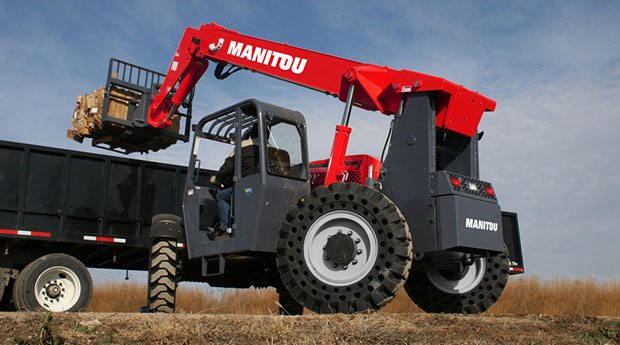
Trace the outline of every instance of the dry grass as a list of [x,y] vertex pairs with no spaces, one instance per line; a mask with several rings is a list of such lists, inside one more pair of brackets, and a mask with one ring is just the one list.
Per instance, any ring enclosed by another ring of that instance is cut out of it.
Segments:
[[[581,280],[557,279],[544,281],[534,276],[512,278],[498,303],[489,310],[489,314],[537,314],[593,316],[620,316],[620,280],[600,282],[590,279]],[[185,313],[230,314],[274,314],[277,310],[277,295],[273,289],[259,289],[237,290],[232,289],[207,291],[199,288],[182,287],[178,291],[177,311]],[[141,306],[146,304],[146,290],[144,286],[133,283],[107,283],[96,287],[89,311],[98,312],[137,312]],[[405,293],[401,292],[394,300],[381,310],[382,313],[422,312],[411,301]]]

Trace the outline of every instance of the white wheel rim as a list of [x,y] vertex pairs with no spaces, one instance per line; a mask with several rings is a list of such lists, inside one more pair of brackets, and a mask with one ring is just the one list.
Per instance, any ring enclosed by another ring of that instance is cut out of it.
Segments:
[[486,262],[485,258],[479,258],[474,260],[473,264],[467,267],[464,276],[459,279],[452,279],[447,277],[438,270],[433,268],[426,271],[426,274],[431,283],[437,288],[442,291],[451,294],[461,294],[466,293],[476,288],[483,279],[486,268]]
[[[307,265],[317,279],[332,286],[346,286],[356,283],[361,280],[373,269],[378,255],[378,240],[372,227],[365,218],[353,212],[339,210],[327,213],[316,220],[306,234],[304,242],[304,258]],[[346,269],[342,266],[334,268],[332,263],[325,259],[323,248],[326,244],[329,236],[337,235],[339,231],[345,234],[351,233],[352,240],[360,239],[356,245],[356,264],[350,263]]]
[[35,294],[37,302],[45,309],[54,312],[62,312],[70,310],[77,303],[81,293],[81,284],[76,274],[71,270],[66,267],[60,266],[55,266],[47,269],[40,274],[35,283]]

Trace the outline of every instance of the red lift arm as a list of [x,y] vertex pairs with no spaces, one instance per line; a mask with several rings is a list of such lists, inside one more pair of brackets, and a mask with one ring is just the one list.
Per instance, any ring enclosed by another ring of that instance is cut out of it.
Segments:
[[[337,97],[346,104],[342,123],[337,127],[325,185],[336,181],[336,177],[344,171],[344,158],[351,128],[347,126],[352,105],[372,111],[377,110],[387,115],[398,114],[403,94],[414,92],[436,92],[436,126],[471,137],[476,134],[483,112],[495,110],[496,101],[442,78],[408,70],[398,70],[350,60],[304,49],[240,34],[210,22],[197,28],[186,28],[160,90],[151,103],[148,114],[148,124],[154,127],[164,128],[170,125],[172,116],[207,69],[209,60],[221,64],[229,64],[307,87]],[[168,97],[178,81],[178,87],[172,98]]]

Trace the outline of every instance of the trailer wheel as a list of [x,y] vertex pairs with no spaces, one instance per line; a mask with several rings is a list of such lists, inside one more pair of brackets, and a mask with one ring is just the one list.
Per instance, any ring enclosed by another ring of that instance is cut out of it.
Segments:
[[48,310],[54,312],[72,312],[85,310],[91,300],[93,285],[91,276],[86,267],[78,260],[70,255],[55,253],[41,257],[28,265],[20,272],[13,286],[13,303],[16,309],[22,311]]
[[424,271],[413,269],[405,286],[406,291],[415,304],[425,311],[435,313],[453,313],[474,314],[481,313],[489,309],[500,297],[507,283],[510,262],[506,251],[495,256],[475,259],[473,264],[459,277],[453,277],[433,267]]
[[389,302],[405,282],[412,262],[412,242],[407,223],[399,210],[387,197],[373,189],[353,183],[335,183],[327,187],[318,187],[299,201],[288,213],[280,229],[277,245],[277,265],[284,285],[295,300],[307,308],[320,313],[351,313],[377,309]]
[[148,307],[149,311],[154,312],[173,313],[175,309],[177,281],[177,258],[178,256],[176,244],[176,240],[164,239],[155,242],[151,248],[151,252],[149,260],[148,299]]

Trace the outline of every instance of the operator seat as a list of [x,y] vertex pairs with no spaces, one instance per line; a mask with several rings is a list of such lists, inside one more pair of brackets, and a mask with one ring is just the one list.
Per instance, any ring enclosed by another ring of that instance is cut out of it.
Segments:
[[267,166],[268,172],[275,175],[284,176],[289,176],[291,172],[290,157],[287,151],[279,149],[272,147],[268,147],[267,152],[268,159]]

